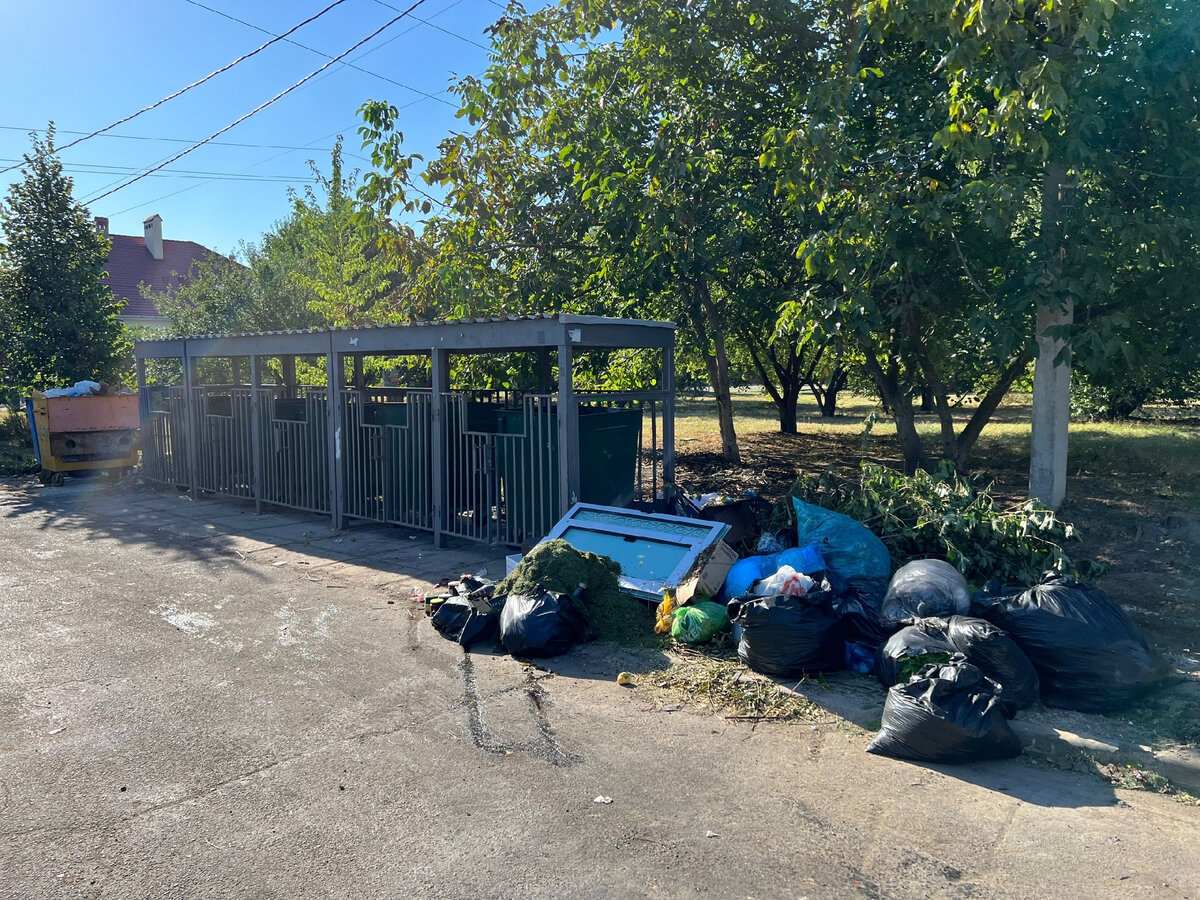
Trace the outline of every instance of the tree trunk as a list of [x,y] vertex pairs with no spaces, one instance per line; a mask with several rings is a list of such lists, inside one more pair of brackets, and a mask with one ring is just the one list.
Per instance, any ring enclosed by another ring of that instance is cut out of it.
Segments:
[[706,366],[714,391],[721,438],[723,461],[740,465],[741,461],[734,424],[731,393],[728,374],[728,358],[720,321],[709,297],[706,283],[701,282],[691,294],[694,298],[692,305],[694,323],[701,332],[701,338],[707,345],[710,340],[713,347],[713,353],[704,352]]
[[848,382],[849,372],[845,368],[838,366],[831,374],[827,383],[821,391],[818,401],[821,416],[827,418],[833,418],[836,413],[838,395]]
[[920,411],[923,413],[933,412],[935,408],[933,392],[929,386],[927,385],[921,387],[921,394]]
[[773,361],[773,365],[780,376],[780,386],[777,388],[761,357],[752,335],[741,334],[747,352],[762,382],[764,388],[776,406],[779,417],[781,432],[793,434],[797,432],[796,413],[796,397],[792,396],[789,402],[787,373],[780,372],[779,366]]
[[1033,356],[1033,350],[1027,350],[1022,352],[1010,362],[1003,375],[981,400],[975,412],[957,439],[953,462],[959,471],[965,471],[969,457],[985,425],[991,418],[999,404],[1014,382],[1026,369]]
[[901,386],[898,365],[893,361],[886,372],[880,364],[872,347],[864,347],[866,354],[866,364],[886,405],[890,409],[897,433],[897,440],[903,459],[903,471],[910,476],[920,465],[922,457],[922,444],[915,425],[915,417],[910,393]]

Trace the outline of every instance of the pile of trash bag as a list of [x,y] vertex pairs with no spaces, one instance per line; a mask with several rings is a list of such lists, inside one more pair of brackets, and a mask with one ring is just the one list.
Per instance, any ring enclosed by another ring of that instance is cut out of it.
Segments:
[[826,571],[826,563],[821,554],[820,544],[814,541],[804,546],[785,549],[776,553],[755,555],[743,558],[734,563],[727,574],[720,596],[730,599],[737,598],[753,591],[756,584],[771,578],[784,569],[788,569],[811,576]]
[[[912,560],[892,573],[889,550],[867,527],[846,516],[792,498],[798,524],[794,538],[784,533],[748,535],[741,545],[757,551],[734,562],[715,597],[705,596],[716,584],[682,594],[685,604],[669,592],[658,606],[652,631],[685,644],[702,644],[728,632],[740,660],[756,672],[783,679],[846,669],[873,674],[888,688],[881,730],[867,749],[872,753],[925,762],[965,762],[1017,755],[1022,747],[1008,720],[1038,702],[1085,711],[1109,712],[1134,702],[1167,679],[1169,668],[1142,633],[1107,593],[1052,571],[1026,589],[989,585],[973,599],[963,574],[943,559]],[[629,619],[635,601],[620,592],[620,567],[608,558],[578,551],[562,539],[535,546],[508,577],[495,584],[467,576],[448,586],[449,594],[427,607],[434,629],[466,648],[490,640],[520,657],[556,656],[605,632],[605,622]],[[733,516],[732,504],[705,498],[696,503],[681,495],[693,516],[716,510]]]
[[977,613],[1008,634],[1028,656],[1040,677],[1042,698],[1047,705],[1089,712],[1109,712],[1131,704],[1162,683],[1170,673],[1166,664],[1143,633],[1105,592],[1067,575],[1047,571],[1038,583],[1022,592],[985,591],[976,598]]
[[466,648],[493,640],[511,654],[524,657],[547,657],[569,652],[576,644],[596,639],[599,630],[596,622],[613,613],[613,604],[634,604],[619,592],[619,567],[611,559],[578,551],[563,540],[546,541],[527,554],[515,570],[497,584],[478,577],[464,576],[457,581],[444,583],[447,596],[426,598],[426,609],[433,627],[448,639],[456,641]]

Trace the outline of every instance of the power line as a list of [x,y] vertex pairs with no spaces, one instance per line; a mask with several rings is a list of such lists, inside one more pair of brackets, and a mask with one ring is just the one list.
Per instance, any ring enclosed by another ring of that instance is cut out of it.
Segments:
[[[355,57],[355,61],[361,60],[372,54],[377,52],[393,42],[417,29],[420,25],[412,25],[412,26],[400,32],[387,40]],[[453,0],[453,1],[430,17],[433,18],[441,15],[461,4],[464,0]],[[399,108],[406,108],[420,101],[410,101],[410,103]],[[332,73],[328,73],[321,78],[329,77]]]
[[[257,54],[268,47],[322,16],[346,0],[335,0],[330,5],[304,20],[283,34],[273,38],[252,51],[235,59],[221,68],[212,72],[200,79],[138,111],[96,131],[77,139],[58,149],[65,150],[127,122],[185,93]],[[0,174],[10,171],[20,164],[0,170]]]
[[[369,70],[359,66],[352,62],[343,62],[342,65],[382,80],[397,86],[450,106],[456,105],[440,96],[432,94],[397,80]],[[213,7],[208,6],[196,0],[185,0],[185,2],[255,30],[264,34],[273,35],[273,32]],[[326,59],[331,59],[330,55],[320,50],[294,40],[288,39],[288,43],[318,55]],[[394,10],[399,11],[397,7],[388,7]],[[440,27],[434,25],[430,27]]]
[[[212,145],[240,148],[284,150],[315,150],[321,152],[331,152],[331,148],[316,148],[300,146],[219,141],[211,141]],[[117,134],[102,134],[98,136],[110,139],[117,139],[187,144],[195,143],[196,139],[185,139],[139,135]],[[25,128],[17,126],[0,125],[0,130],[17,131],[28,133],[42,131],[36,128]],[[61,134],[89,134],[86,132],[69,130],[56,127],[55,132]],[[355,157],[364,161],[363,157]]]
[[[229,172],[194,170],[174,170],[169,173],[156,173],[155,177],[209,177],[220,179],[277,181],[283,183],[288,183],[307,180],[309,175],[284,175],[280,174],[264,175],[243,175],[239,172]],[[81,174],[98,174],[102,175],[115,174],[127,174],[139,171],[138,167],[94,163],[72,163],[61,166],[66,171]],[[13,158],[0,158],[0,162],[12,162]]]
[[[413,16],[415,20],[427,26],[463,41],[474,46],[489,52],[491,48],[463,35],[436,24],[428,20]],[[374,0],[377,4],[399,12],[399,8],[381,0]],[[187,2],[194,2],[194,0],[187,0]]]
[[327,63],[228,125],[218,130],[208,137],[187,148],[164,162],[114,188],[88,200],[87,205],[111,195],[179,159],[258,113],[298,88],[329,67],[365,44],[423,4],[428,0],[417,0],[410,7]]
[[[162,201],[202,186],[217,179],[209,179],[156,198],[140,203],[117,212],[112,216],[118,216],[128,212],[158,203]],[[286,155],[289,151],[285,151],[247,165],[236,171],[242,172],[261,164],[272,161]],[[317,143],[344,132],[349,128],[343,128],[312,140],[309,144]],[[353,127],[354,123],[347,127]],[[311,148],[299,148],[303,149],[313,149]]]

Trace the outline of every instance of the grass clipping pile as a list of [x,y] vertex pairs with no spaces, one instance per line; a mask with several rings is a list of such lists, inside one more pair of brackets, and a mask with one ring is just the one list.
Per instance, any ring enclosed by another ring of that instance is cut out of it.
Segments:
[[820,707],[805,698],[782,690],[778,684],[753,672],[735,659],[720,659],[689,653],[668,669],[653,671],[639,677],[638,684],[640,692],[660,692],[697,707],[704,708],[729,720],[768,721],[810,721],[824,713]]
[[659,641],[653,633],[654,612],[642,602],[623,593],[619,585],[620,566],[610,559],[591,553],[581,552],[560,538],[541,543],[528,553],[514,571],[496,586],[495,595],[530,594],[539,586],[551,591],[573,594],[581,587],[586,588],[583,596],[586,612],[596,629],[599,640],[637,646],[657,645]]

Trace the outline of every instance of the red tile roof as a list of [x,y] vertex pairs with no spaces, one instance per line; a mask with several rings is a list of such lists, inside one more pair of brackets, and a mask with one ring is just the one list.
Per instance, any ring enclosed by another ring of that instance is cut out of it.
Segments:
[[213,251],[193,241],[163,240],[163,260],[155,260],[147,248],[144,236],[110,235],[112,245],[107,264],[108,282],[116,299],[128,301],[120,313],[129,316],[160,316],[152,302],[142,298],[138,284],[144,282],[157,292],[177,285],[190,273],[192,262],[205,260]]

